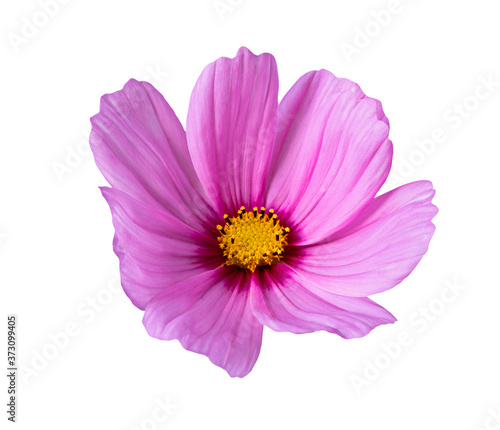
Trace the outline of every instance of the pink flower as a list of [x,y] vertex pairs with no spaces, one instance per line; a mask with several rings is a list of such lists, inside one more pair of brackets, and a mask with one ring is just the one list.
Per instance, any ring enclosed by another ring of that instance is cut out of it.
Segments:
[[233,376],[244,377],[253,367],[260,352],[263,324],[276,331],[303,333],[324,330],[348,338],[362,337],[379,325],[396,321],[392,314],[365,296],[391,289],[409,275],[425,253],[435,228],[431,222],[438,210],[431,202],[434,192],[429,181],[412,182],[375,198],[390,171],[393,145],[388,138],[389,124],[379,101],[366,97],[357,84],[324,70],[310,72],[301,77],[278,105],[278,75],[274,57],[268,53],[256,56],[243,47],[233,59],[221,58],[205,68],[193,89],[185,130],[162,95],[149,83],[130,80],[122,90],[102,97],[99,113],[92,118],[91,146],[98,166],[112,187],[101,190],[111,209],[115,233],[113,245],[120,262],[122,287],[135,306],[145,311],[143,322],[150,336],[165,340],[178,339],[184,348],[202,354]]

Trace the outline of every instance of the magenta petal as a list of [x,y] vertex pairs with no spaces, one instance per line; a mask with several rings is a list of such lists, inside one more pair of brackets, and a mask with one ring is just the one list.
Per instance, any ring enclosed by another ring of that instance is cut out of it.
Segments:
[[195,85],[190,102],[187,121],[187,132],[188,144],[194,166],[205,189],[220,214],[235,214],[242,204],[250,207],[263,205],[266,178],[273,149],[276,127],[278,84],[277,67],[273,56],[269,54],[255,55],[245,48],[241,48],[234,59],[221,58],[206,67]]
[[305,333],[322,330],[337,334],[345,338],[355,338],[364,336],[377,326],[383,324],[392,323],[396,320],[389,312],[368,298],[349,297],[341,296],[326,292],[317,286],[313,281],[302,276],[288,265],[278,264],[268,271],[261,271],[253,280],[251,290],[251,299],[252,311],[261,323],[276,331],[286,331],[294,333]]
[[100,112],[91,118],[92,128],[90,143],[98,167],[113,188],[123,191],[138,200],[159,208],[164,208],[180,219],[188,220],[191,225],[212,225],[206,219],[215,219],[213,211],[206,203],[207,198],[196,175],[189,156],[184,129],[173,111],[160,93],[148,83],[130,80],[122,90],[101,97]]
[[286,222],[294,233],[295,243],[303,245],[317,242],[331,235],[352,221],[367,203],[371,201],[386,179],[390,169],[392,158],[392,145],[388,138],[389,126],[379,101],[366,97],[357,85],[349,80],[337,78],[328,71],[322,70],[317,72],[311,72],[301,77],[285,96],[278,108],[278,129],[274,154],[270,169],[266,205],[272,206],[280,214],[286,214]]
[[263,327],[253,315],[248,298],[250,277],[241,272],[224,267],[220,267],[185,280],[167,289],[150,301],[146,308],[143,322],[149,334],[154,337],[165,340],[178,339],[185,349],[206,355],[215,364],[223,368],[233,377],[243,377],[251,371],[259,355],[261,344]]
[[311,246],[297,248],[296,255],[291,257],[291,263],[306,276],[313,279],[329,291],[348,296],[361,297],[384,291],[395,286],[411,273],[426,252],[435,228],[431,221],[438,211],[431,201],[435,193],[429,181],[418,181],[400,187],[376,198],[368,205],[353,223],[321,243]]
[[163,210],[139,201],[116,189],[103,188],[102,192],[111,209],[115,233],[113,244],[115,252],[120,260],[121,283],[126,294],[138,308],[143,309],[154,296],[175,283],[221,265],[220,254],[217,250],[218,243],[216,239],[199,232]]

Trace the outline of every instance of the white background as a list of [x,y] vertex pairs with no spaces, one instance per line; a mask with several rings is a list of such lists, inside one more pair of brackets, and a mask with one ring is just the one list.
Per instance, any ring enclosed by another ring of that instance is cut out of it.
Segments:
[[[221,0],[217,11],[212,0],[195,1],[67,0],[48,18],[38,1],[3,1],[0,16],[1,34],[0,279],[5,346],[7,313],[18,314],[19,362],[25,371],[19,376],[18,429],[256,429],[475,429],[500,428],[500,357],[499,220],[500,8],[497,1],[400,0],[396,13],[379,13],[393,6],[393,1],[309,1]],[[184,124],[191,90],[203,66],[221,56],[233,56],[242,44],[256,53],[271,52],[278,61],[281,97],[304,72],[322,67],[358,83],[367,94],[380,100],[390,121],[395,153],[391,182],[384,190],[418,179],[431,179],[437,191],[435,202],[440,210],[435,222],[437,229],[429,250],[415,271],[400,285],[373,298],[399,318],[396,324],[377,328],[365,338],[350,341],[322,332],[306,335],[278,334],[266,328],[260,357],[252,372],[244,379],[233,379],[203,356],[184,351],[177,341],[165,342],[149,338],[141,322],[142,314],[117,287],[118,261],[112,250],[113,231],[109,209],[97,187],[106,184],[88,150],[89,117],[97,113],[100,95],[120,89],[129,78],[147,79],[162,92]],[[7,378],[1,377],[2,410],[6,410]],[[168,417],[157,405],[169,399]],[[439,142],[417,144],[439,134]],[[392,358],[383,348],[390,344]],[[386,19],[383,27],[374,18]]]

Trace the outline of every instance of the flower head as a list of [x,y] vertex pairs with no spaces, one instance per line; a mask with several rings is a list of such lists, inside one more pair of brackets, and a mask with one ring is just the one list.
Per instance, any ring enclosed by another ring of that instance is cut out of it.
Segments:
[[101,190],[111,209],[115,233],[113,245],[120,262],[121,284],[134,305],[145,311],[143,323],[151,336],[164,340],[178,339],[185,348],[205,355],[232,376],[244,376],[252,369],[260,352],[263,324],[277,331],[303,333],[324,330],[349,339],[364,336],[378,325],[395,322],[394,316],[366,296],[394,287],[410,274],[425,253],[434,230],[431,220],[438,210],[431,202],[434,192],[429,181],[416,181],[375,197],[390,172],[393,145],[388,138],[389,124],[379,101],[367,97],[356,84],[324,70],[310,72],[301,77],[278,105],[278,75],[274,57],[268,53],[256,56],[243,47],[233,59],[221,58],[205,68],[193,89],[185,130],[162,95],[148,83],[130,80],[122,90],[102,97],[99,113],[92,118],[91,146],[97,165],[111,186]]

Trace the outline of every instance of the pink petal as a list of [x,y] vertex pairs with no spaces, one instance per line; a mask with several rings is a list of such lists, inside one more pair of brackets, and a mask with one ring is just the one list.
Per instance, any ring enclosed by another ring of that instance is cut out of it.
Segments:
[[301,275],[288,265],[284,264],[276,264],[271,270],[256,272],[251,288],[251,299],[252,311],[261,323],[276,331],[286,331],[294,333],[305,333],[322,330],[337,334],[345,338],[355,338],[364,336],[377,326],[383,324],[392,323],[396,320],[388,311],[367,298],[363,298],[339,296],[322,290],[310,279]]
[[147,305],[143,321],[148,333],[153,337],[165,340],[178,339],[185,349],[206,355],[214,364],[223,368],[233,377],[243,377],[251,371],[259,355],[261,344],[263,327],[252,314],[248,298],[249,278],[243,272],[224,267],[223,266],[188,279],[168,288],[156,297]]
[[357,85],[349,80],[337,78],[327,70],[315,71],[302,76],[286,95],[279,106],[275,151],[270,169],[266,205],[274,207],[294,233],[295,243],[303,245],[317,242],[329,236],[349,223],[375,195],[388,176],[392,159],[392,144],[388,139],[389,126],[380,104],[377,100],[366,97]]
[[184,129],[173,111],[160,93],[148,83],[130,80],[121,91],[101,97],[100,112],[91,119],[92,127],[90,142],[98,167],[111,185],[138,200],[149,204],[157,208],[163,208],[184,221],[189,217],[189,223],[199,229],[203,226],[212,228],[216,218],[212,210],[206,203],[207,199],[196,175],[189,156]]
[[120,261],[121,282],[125,292],[136,307],[143,309],[154,296],[175,283],[219,266],[222,263],[217,241],[213,236],[201,233],[168,213],[167,211],[139,201],[118,190],[110,188],[102,188],[102,192],[111,209],[115,229],[114,250]]
[[264,189],[274,142],[276,127],[278,83],[277,67],[273,56],[269,54],[255,55],[245,48],[241,48],[234,59],[221,58],[206,67],[195,85],[190,102],[187,121],[187,135],[189,148],[195,169],[213,203],[221,215],[225,213],[235,214],[242,204],[249,207],[262,205]]
[[346,296],[362,297],[384,291],[400,283],[416,266],[426,252],[435,228],[431,221],[438,211],[431,202],[435,193],[429,181],[418,181],[400,187],[376,198],[368,205],[353,223],[321,243],[306,247],[298,247],[290,258],[290,263],[306,276],[313,279],[329,291]]

